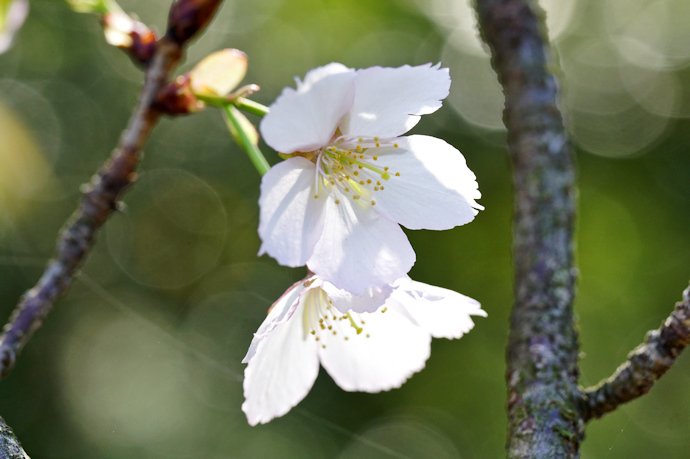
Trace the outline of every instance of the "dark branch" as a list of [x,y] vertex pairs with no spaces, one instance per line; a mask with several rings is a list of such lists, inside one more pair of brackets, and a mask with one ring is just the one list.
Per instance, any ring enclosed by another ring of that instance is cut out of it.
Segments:
[[508,145],[512,161],[515,192],[514,249],[515,279],[515,303],[512,315],[507,357],[508,407],[509,421],[507,449],[509,457],[572,457],[578,454],[584,423],[580,421],[577,360],[578,346],[572,311],[576,273],[573,256],[573,233],[576,205],[575,167],[571,145],[559,110],[557,81],[549,71],[550,59],[543,17],[534,0],[476,0],[480,32],[491,50],[492,64],[503,87],[506,100],[504,120],[508,130]]
[[[124,191],[136,178],[135,171],[140,161],[142,148],[150,132],[162,114],[152,107],[158,93],[168,80],[171,72],[182,56],[181,43],[166,36],[157,43],[155,53],[147,69],[144,85],[137,105],[127,127],[111,157],[84,188],[80,206],[70,219],[58,239],[56,252],[36,286],[24,294],[0,337],[0,378],[5,377],[13,366],[20,351],[43,321],[57,299],[65,294],[75,277],[78,268],[84,261],[95,241],[96,233],[115,209]],[[201,30],[210,19],[218,4],[218,0],[198,0],[193,3],[203,11],[198,16],[196,31]],[[175,24],[171,23],[168,28],[174,28]]]
[[585,421],[594,418],[599,418],[605,414],[616,409],[620,405],[628,402],[648,393],[657,380],[672,366],[679,355],[690,342],[690,286],[683,293],[683,300],[677,303],[673,312],[658,329],[648,332],[644,342],[630,353],[626,362],[622,364],[610,378],[602,381],[594,387],[584,390],[586,404]]

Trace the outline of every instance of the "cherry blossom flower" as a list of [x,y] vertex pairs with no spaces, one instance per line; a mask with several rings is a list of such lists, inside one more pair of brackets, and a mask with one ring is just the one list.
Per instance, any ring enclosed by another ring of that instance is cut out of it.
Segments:
[[286,88],[263,119],[259,128],[267,144],[289,158],[273,167],[263,178],[261,186],[259,234],[262,240],[260,254],[267,253],[281,264],[294,267],[305,265],[324,280],[355,294],[363,294],[366,286],[385,286],[406,274],[415,262],[415,254],[402,228],[444,230],[470,222],[482,207],[474,201],[480,197],[476,180],[460,152],[443,140],[423,135],[401,136],[417,124],[421,115],[435,112],[448,94],[450,82],[448,70],[430,64],[414,67],[387,68],[375,67],[356,71],[336,62],[308,72],[303,82],[297,79],[297,89]]
[[320,363],[339,386],[346,391],[380,392],[399,387],[413,374],[421,370],[429,356],[431,337],[457,339],[474,327],[470,315],[487,316],[477,301],[452,291],[403,278],[387,289],[371,289],[363,296],[352,295],[313,275],[293,285],[272,307],[267,317],[255,335],[243,363],[248,363],[245,372],[243,409],[250,425],[267,422],[286,413],[306,396],[316,380]]
[[27,17],[29,9],[29,3],[25,0],[0,0],[0,55],[8,50],[13,43],[15,35],[19,30]]

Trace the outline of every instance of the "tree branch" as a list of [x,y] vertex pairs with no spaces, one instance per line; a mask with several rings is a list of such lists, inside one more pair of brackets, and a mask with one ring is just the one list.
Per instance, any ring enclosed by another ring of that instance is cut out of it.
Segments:
[[[24,294],[0,337],[0,378],[4,378],[12,368],[20,351],[43,321],[57,299],[65,294],[75,277],[78,267],[82,265],[95,241],[96,233],[115,209],[126,187],[136,179],[135,171],[141,158],[141,149],[162,113],[152,108],[159,90],[165,85],[174,67],[182,57],[182,46],[209,22],[221,0],[180,0],[172,5],[168,32],[156,45],[156,51],[147,69],[144,83],[137,106],[116,148],[110,158],[84,188],[80,205],[68,222],[58,239],[55,256],[48,264],[37,285]],[[182,25],[173,21],[182,21]]]
[[507,354],[508,411],[509,419],[507,447],[509,457],[577,457],[584,426],[579,414],[581,397],[577,385],[578,372],[577,361],[578,346],[572,311],[576,273],[573,255],[573,240],[576,203],[575,169],[572,149],[558,106],[557,80],[549,71],[549,54],[543,17],[534,0],[475,0],[481,35],[491,50],[492,64],[503,87],[506,100],[504,119],[508,132],[508,145],[513,167],[515,194],[514,240],[515,296]]
[[29,459],[19,442],[11,428],[7,425],[2,417],[0,417],[0,459]]
[[628,402],[648,393],[657,380],[672,366],[679,355],[690,342],[690,285],[683,293],[683,300],[677,303],[673,312],[658,329],[648,332],[643,343],[630,353],[627,360],[615,372],[611,377],[602,381],[594,387],[584,390],[586,407],[584,421],[599,417],[615,409],[620,405]]

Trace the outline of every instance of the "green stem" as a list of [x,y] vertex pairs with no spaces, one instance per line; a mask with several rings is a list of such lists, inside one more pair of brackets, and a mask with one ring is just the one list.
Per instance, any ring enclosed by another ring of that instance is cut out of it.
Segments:
[[225,107],[229,104],[231,104],[244,111],[261,117],[265,116],[269,112],[269,108],[261,104],[243,97],[229,98],[225,97],[197,94],[193,94],[197,99],[209,105]]
[[234,105],[227,104],[223,106],[224,112],[237,133],[239,138],[238,142],[248,155],[251,161],[262,177],[270,168],[269,164],[258,147],[249,138],[238,117],[241,114]]
[[269,112],[269,108],[263,105],[251,100],[242,97],[238,97],[234,102],[234,104],[239,109],[258,116],[263,117]]

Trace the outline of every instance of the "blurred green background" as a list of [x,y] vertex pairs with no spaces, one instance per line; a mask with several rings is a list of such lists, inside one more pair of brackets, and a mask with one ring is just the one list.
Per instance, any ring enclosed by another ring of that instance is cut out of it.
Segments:
[[[460,149],[478,178],[485,208],[472,224],[446,232],[408,231],[418,257],[411,277],[461,292],[479,300],[490,317],[476,320],[476,329],[459,341],[435,340],[427,368],[397,390],[376,395],[342,392],[323,371],[308,397],[291,413],[264,426],[249,428],[241,409],[242,356],[269,306],[304,271],[279,267],[270,257],[257,258],[258,177],[245,155],[232,143],[217,112],[210,110],[193,116],[162,120],[146,147],[139,181],[124,198],[128,208],[107,224],[79,279],[28,345],[11,375],[0,386],[0,410],[32,458],[131,458],[396,457],[475,458],[502,457],[505,438],[504,353],[512,295],[510,224],[512,209],[511,182],[501,119],[502,95],[476,33],[474,15],[463,0],[289,0],[226,1],[209,30],[191,48],[183,72],[213,50],[232,46],[248,53],[251,67],[245,81],[263,87],[254,99],[269,105],[282,89],[314,67],[336,60],[354,68],[442,62],[453,78],[450,97],[437,113],[424,117],[414,132],[438,136]],[[690,4],[685,0],[553,0],[544,2],[563,80],[567,121],[577,146],[580,192],[578,231],[579,294],[576,305],[582,348],[582,384],[591,385],[610,374],[649,329],[657,327],[678,300],[690,274],[690,69]],[[73,13],[60,1],[31,1],[31,12],[14,48],[0,58],[0,314],[4,322],[22,293],[33,285],[53,250],[55,235],[75,207],[79,189],[114,147],[135,102],[143,76],[122,52],[106,45],[96,18]],[[583,449],[584,458],[686,457],[690,444],[690,359],[685,355],[648,395],[589,425]],[[162,31],[170,1],[127,1],[122,6]],[[279,158],[265,149],[271,163]]]

